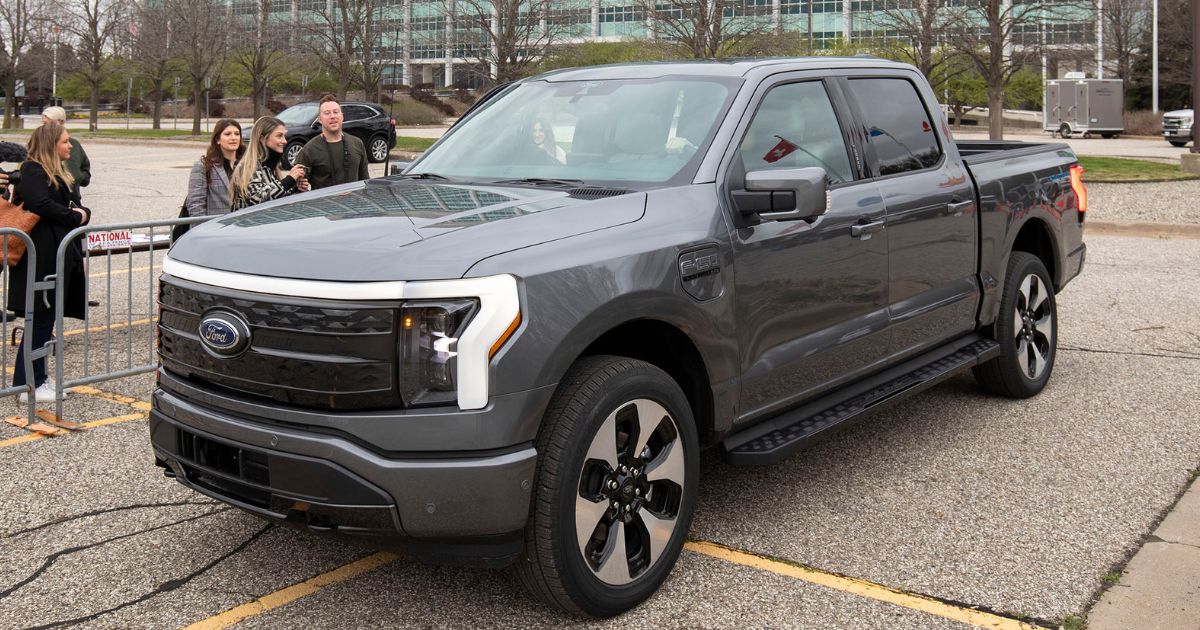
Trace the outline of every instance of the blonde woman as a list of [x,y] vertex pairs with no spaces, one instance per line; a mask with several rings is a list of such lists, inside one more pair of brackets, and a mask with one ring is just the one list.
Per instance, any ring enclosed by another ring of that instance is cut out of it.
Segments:
[[[35,278],[39,280],[55,274],[56,252],[70,230],[90,222],[91,211],[81,206],[78,188],[66,162],[70,158],[72,146],[67,129],[55,122],[50,122],[35,129],[28,142],[28,157],[20,166],[20,178],[15,187],[14,202],[23,204],[25,210],[41,217],[30,233],[37,255]],[[12,385],[27,385],[28,379],[24,365],[24,354],[28,348],[40,348],[50,340],[53,328],[55,296],[53,290],[47,292],[46,301],[37,293],[31,306],[25,300],[28,258],[26,254],[9,273],[8,309],[23,317],[30,307],[33,312],[32,330],[26,330],[21,348],[17,351]],[[83,319],[86,308],[86,291],[81,238],[71,243],[66,252],[64,278],[64,316]],[[33,361],[33,383],[36,399],[49,402],[54,400],[54,385],[48,382],[44,358]],[[26,400],[26,393],[21,393],[22,401]]]
[[282,152],[286,144],[286,125],[275,117],[262,117],[254,123],[245,153],[234,169],[231,180],[232,209],[236,210],[310,189],[304,177],[304,166],[296,165],[286,172],[281,169]]

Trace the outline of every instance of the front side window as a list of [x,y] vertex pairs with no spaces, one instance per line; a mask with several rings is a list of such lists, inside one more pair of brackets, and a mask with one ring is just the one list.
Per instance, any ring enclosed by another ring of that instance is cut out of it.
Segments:
[[700,160],[700,151],[710,140],[741,79],[718,78],[664,77],[652,79],[613,79],[561,82],[537,81],[520,84],[484,103],[410,169],[411,174],[429,173],[478,181],[525,178],[568,179],[599,183],[666,183],[691,174]]
[[913,84],[901,78],[869,78],[849,80],[850,91],[858,103],[864,118],[870,143],[878,160],[880,176],[928,168],[938,164],[942,154],[931,122],[924,106]]
[[828,178],[833,184],[853,180],[853,172],[842,133],[831,102],[821,81],[810,81],[783,85],[774,88],[764,97],[740,146],[740,153],[745,171],[779,168],[822,167]]

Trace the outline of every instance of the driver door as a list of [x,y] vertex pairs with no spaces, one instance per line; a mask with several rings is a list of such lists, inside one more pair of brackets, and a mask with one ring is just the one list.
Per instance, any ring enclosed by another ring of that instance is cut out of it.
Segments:
[[859,376],[886,358],[888,347],[888,240],[881,231],[885,225],[885,209],[875,183],[863,180],[858,151],[851,151],[854,138],[846,132],[840,88],[833,82],[818,80],[783,80],[763,91],[729,169],[728,189],[735,192],[743,187],[745,173],[768,169],[822,167],[830,180],[826,213],[813,219],[749,222],[746,213],[734,207],[736,225],[752,224],[734,230],[735,306],[743,378],[740,417],[746,420],[786,408]]

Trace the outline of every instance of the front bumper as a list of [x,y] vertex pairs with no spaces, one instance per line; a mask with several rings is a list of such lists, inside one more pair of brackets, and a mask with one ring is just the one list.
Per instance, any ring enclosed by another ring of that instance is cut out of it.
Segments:
[[509,556],[520,547],[520,533],[527,519],[537,453],[529,443],[487,454],[424,453],[395,459],[370,450],[345,437],[277,423],[264,423],[198,404],[161,387],[154,392],[150,421],[151,438],[156,458],[184,485],[267,519],[316,531],[382,538],[400,545],[413,542],[460,543],[477,551],[454,551],[454,555]]
[[1172,140],[1191,140],[1192,136],[1192,127],[1184,127],[1182,128],[1178,128],[1164,129],[1162,134],[1165,139]]

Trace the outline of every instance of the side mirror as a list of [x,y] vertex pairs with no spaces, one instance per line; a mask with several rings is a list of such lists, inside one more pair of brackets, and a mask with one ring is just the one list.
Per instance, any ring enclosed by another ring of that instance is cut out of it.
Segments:
[[759,221],[783,221],[809,219],[823,215],[827,210],[827,195],[828,191],[826,171],[820,167],[754,170],[745,175],[745,191],[734,191],[733,197],[739,211],[746,215],[755,215]]
[[321,124],[319,120],[315,120],[311,123],[310,127],[315,130],[317,130],[321,129]]

